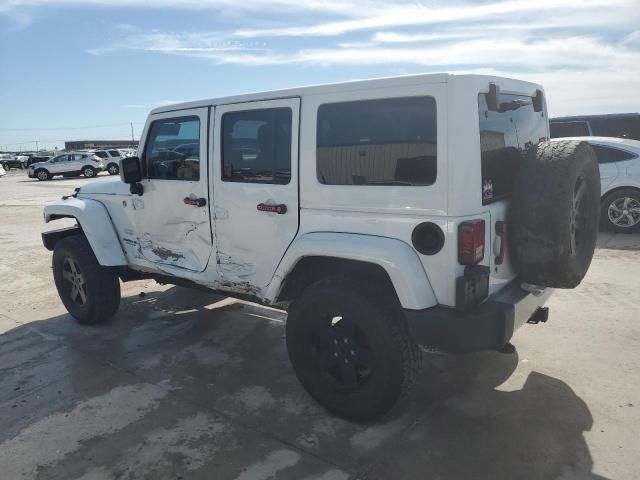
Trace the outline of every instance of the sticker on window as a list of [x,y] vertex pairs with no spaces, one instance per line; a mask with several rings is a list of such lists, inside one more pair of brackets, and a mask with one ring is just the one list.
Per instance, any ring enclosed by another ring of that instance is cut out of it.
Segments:
[[493,199],[493,184],[492,180],[488,179],[484,181],[483,186],[483,201],[485,201]]

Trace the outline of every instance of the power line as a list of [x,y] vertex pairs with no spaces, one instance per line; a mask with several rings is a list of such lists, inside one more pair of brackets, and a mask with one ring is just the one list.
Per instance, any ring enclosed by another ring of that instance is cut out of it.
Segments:
[[[34,127],[26,128],[0,128],[0,131],[34,131],[57,130],[73,130],[84,129],[103,128],[116,127],[129,126],[130,122],[128,123],[123,123],[104,125],[86,126],[64,127],[52,127],[32,128]],[[143,122],[133,122],[134,125],[139,125],[143,124]]]

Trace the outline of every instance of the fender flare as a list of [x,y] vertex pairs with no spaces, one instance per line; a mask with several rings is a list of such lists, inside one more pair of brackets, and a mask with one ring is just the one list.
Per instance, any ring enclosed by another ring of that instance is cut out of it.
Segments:
[[43,215],[45,223],[61,218],[75,218],[78,222],[92,249],[100,265],[105,266],[122,266],[127,265],[127,261],[112,221],[106,208],[103,204],[95,200],[87,199],[70,198],[65,200],[48,203],[44,209]]
[[359,234],[319,232],[305,234],[297,238],[286,252],[265,292],[265,300],[272,303],[277,298],[286,277],[303,257],[314,256],[341,258],[360,261],[379,265],[387,272],[401,304],[404,309],[420,310],[434,306],[438,303],[429,279],[416,252],[406,243],[397,239]]

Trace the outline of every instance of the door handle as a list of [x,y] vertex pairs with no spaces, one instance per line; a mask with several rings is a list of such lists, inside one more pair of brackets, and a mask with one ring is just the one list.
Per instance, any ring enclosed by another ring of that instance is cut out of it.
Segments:
[[190,205],[198,207],[202,207],[206,205],[207,203],[205,198],[197,198],[185,197],[183,201],[185,205]]
[[263,203],[261,203],[257,205],[257,210],[259,211],[270,212],[280,214],[284,214],[287,212],[287,208],[285,204],[272,205],[268,205]]

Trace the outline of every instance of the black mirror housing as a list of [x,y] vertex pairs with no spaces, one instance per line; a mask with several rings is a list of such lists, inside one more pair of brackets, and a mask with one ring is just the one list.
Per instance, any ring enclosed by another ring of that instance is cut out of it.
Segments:
[[141,163],[139,157],[131,156],[133,157],[126,157],[120,160],[120,167],[121,177],[122,181],[128,184],[136,184],[142,180],[142,174]]

